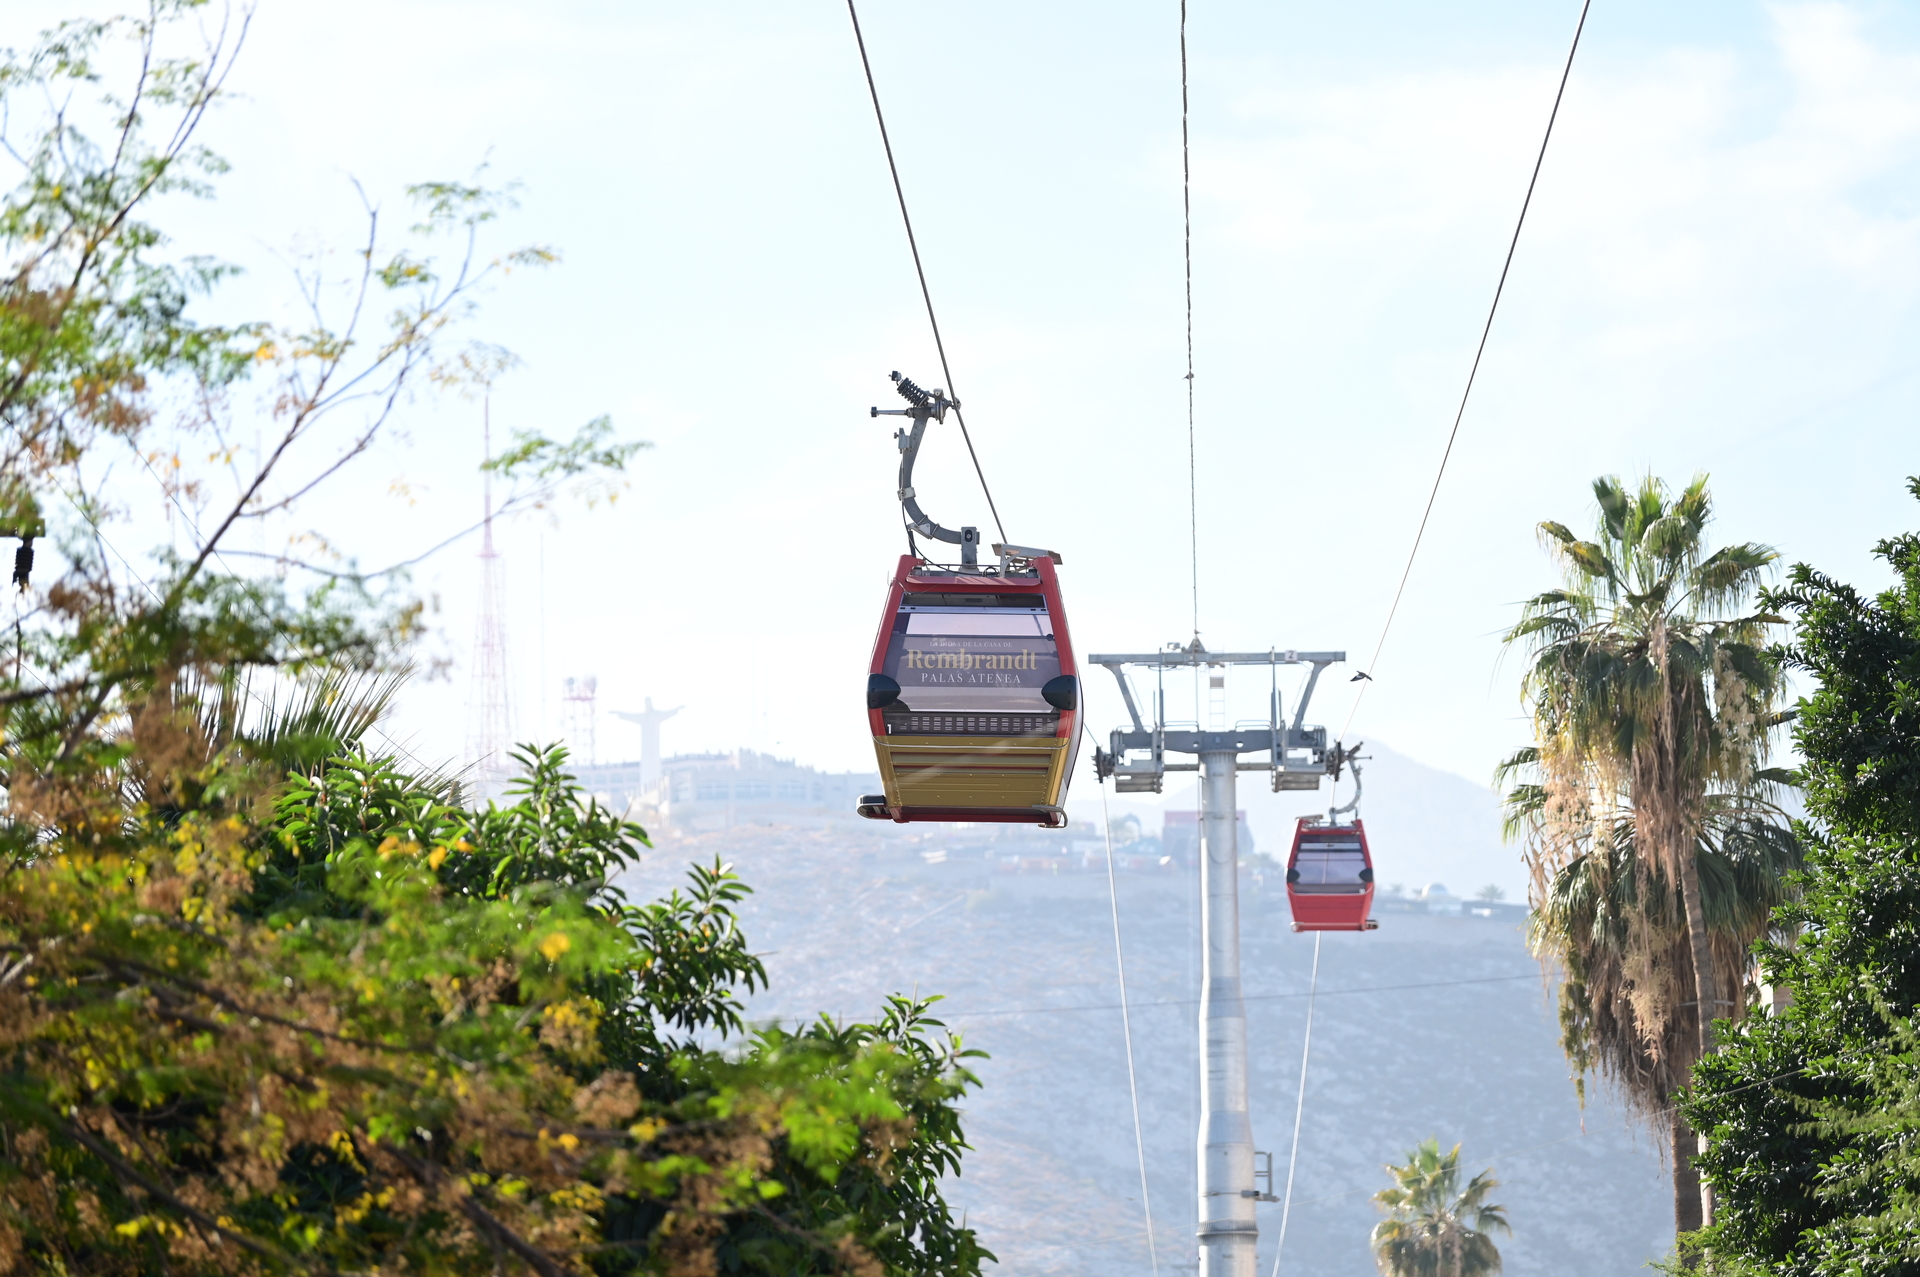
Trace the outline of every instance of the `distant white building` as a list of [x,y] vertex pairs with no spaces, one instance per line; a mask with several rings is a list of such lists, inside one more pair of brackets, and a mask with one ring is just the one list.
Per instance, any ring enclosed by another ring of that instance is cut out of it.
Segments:
[[660,777],[650,782],[640,761],[582,766],[573,769],[583,787],[614,811],[627,810],[644,823],[663,824],[690,831],[723,828],[749,823],[819,823],[839,819],[856,820],[855,805],[860,796],[881,790],[877,772],[823,772],[796,762],[745,749],[730,753],[676,755],[660,761]]
[[1419,898],[1424,902],[1428,913],[1443,915],[1458,916],[1462,913],[1464,902],[1461,898],[1450,893],[1444,884],[1435,882],[1428,885],[1421,893]]

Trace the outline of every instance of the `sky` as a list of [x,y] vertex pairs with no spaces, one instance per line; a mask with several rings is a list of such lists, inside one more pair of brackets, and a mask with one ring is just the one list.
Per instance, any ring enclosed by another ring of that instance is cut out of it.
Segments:
[[[1896,4],[1595,1],[1474,394],[1394,624],[1373,660],[1479,336],[1578,11],[1564,0],[1190,5],[1194,402],[1189,505],[1177,4],[864,1],[861,17],[959,396],[1010,540],[1059,550],[1070,628],[1081,651],[1141,651],[1193,634],[1215,649],[1343,649],[1374,683],[1331,672],[1308,717],[1478,783],[1527,735],[1501,633],[1554,574],[1534,535],[1543,518],[1589,527],[1595,475],[1712,476],[1718,541],[1755,540],[1869,588],[1887,580],[1872,543],[1920,523],[1903,478],[1920,470],[1920,6]],[[519,516],[499,524],[516,736],[558,736],[563,678],[597,678],[599,759],[634,756],[639,736],[610,710],[685,706],[664,730],[668,751],[762,749],[835,771],[873,766],[859,696],[888,577],[903,546],[895,500],[888,371],[942,383],[844,5],[821,0],[711,4],[261,0],[207,143],[231,163],[212,201],[167,200],[154,214],[178,253],[212,253],[245,269],[205,305],[208,317],[297,319],[293,267],[309,253],[347,254],[365,232],[362,191],[389,232],[406,224],[408,183],[453,178],[516,184],[517,207],[488,227],[487,252],[547,243],[560,263],[493,281],[461,332],[519,355],[488,405],[495,431],[564,433],[608,413],[620,438],[646,441],[617,503]],[[300,520],[365,569],[422,551],[479,516],[482,405],[426,390],[401,406],[392,435],[304,505]],[[480,567],[471,537],[419,564],[407,583],[429,605],[421,668],[386,729],[417,758],[459,760],[469,733]],[[992,524],[952,426],[934,428],[915,479],[922,505],[943,524]],[[128,467],[127,522],[113,534],[131,559],[181,530]],[[0,12],[0,44],[17,46],[82,4],[18,0]],[[1232,718],[1264,715],[1264,673],[1234,680]],[[1119,726],[1119,697],[1092,682],[1090,725]],[[267,411],[257,387],[232,399],[240,439]]]

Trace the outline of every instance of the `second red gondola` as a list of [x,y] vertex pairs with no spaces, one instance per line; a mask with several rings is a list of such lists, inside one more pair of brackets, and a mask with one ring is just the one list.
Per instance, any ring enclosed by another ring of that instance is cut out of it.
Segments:
[[1349,824],[1330,824],[1320,817],[1303,817],[1298,820],[1287,867],[1287,890],[1295,931],[1364,931],[1378,928],[1370,913],[1375,890],[1373,869],[1363,822],[1356,818]]

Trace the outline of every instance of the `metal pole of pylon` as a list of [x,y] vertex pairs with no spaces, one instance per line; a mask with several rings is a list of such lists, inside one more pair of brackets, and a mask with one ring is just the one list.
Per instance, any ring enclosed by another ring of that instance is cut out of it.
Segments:
[[1200,1277],[1255,1277],[1257,1237],[1254,1152],[1249,1112],[1247,1023],[1240,976],[1236,769],[1236,752],[1201,752],[1202,783],[1201,874],[1203,958],[1200,1036],[1202,1047],[1202,1123],[1198,1149]]
[[[1202,996],[1199,1024],[1202,1100],[1197,1146],[1199,1277],[1256,1277],[1257,1208],[1261,1201],[1274,1202],[1270,1169],[1257,1174],[1249,1111],[1249,1049],[1240,969],[1236,779],[1238,770],[1267,771],[1274,790],[1302,788],[1287,782],[1312,777],[1306,788],[1314,788],[1331,767],[1326,729],[1303,721],[1323,669],[1346,660],[1345,652],[1271,648],[1249,652],[1209,652],[1195,639],[1191,645],[1172,644],[1157,653],[1089,654],[1085,663],[1112,671],[1131,724],[1109,734],[1109,750],[1096,752],[1095,765],[1102,779],[1114,777],[1117,792],[1161,792],[1167,772],[1201,771],[1200,869],[1203,945]],[[1237,665],[1276,666],[1311,666],[1290,722],[1282,721],[1277,692],[1269,697],[1269,722],[1253,728],[1225,726],[1224,715],[1207,730],[1168,729],[1164,698],[1155,698],[1151,726],[1143,718],[1123,669],[1139,665],[1159,672],[1203,665],[1217,669]],[[1171,763],[1167,755],[1196,755],[1199,763]],[[1239,762],[1245,754],[1266,755],[1265,761]],[[1267,1177],[1267,1191],[1256,1188],[1261,1174]]]

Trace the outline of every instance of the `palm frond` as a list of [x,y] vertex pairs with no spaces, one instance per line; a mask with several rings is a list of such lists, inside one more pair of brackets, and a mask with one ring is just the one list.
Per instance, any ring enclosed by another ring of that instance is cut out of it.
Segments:
[[1670,507],[1672,514],[1688,521],[1698,530],[1704,530],[1712,515],[1712,502],[1708,486],[1710,477],[1705,471],[1696,474],[1679,496]]
[[1539,767],[1542,752],[1537,745],[1522,746],[1498,765],[1494,775],[1494,783],[1496,787],[1505,786],[1512,777],[1524,770]]
[[1690,520],[1669,513],[1652,521],[1643,532],[1640,545],[1644,551],[1663,563],[1676,564],[1689,564],[1698,556],[1700,528]]
[[333,668],[271,687],[259,708],[242,722],[238,735],[250,751],[289,770],[309,770],[331,759],[354,751],[389,708],[406,678],[405,670],[384,673]]
[[1624,542],[1629,540],[1628,523],[1633,503],[1618,476],[1602,476],[1594,481],[1592,487],[1601,515],[1600,523],[1603,533],[1615,541]]
[[1562,547],[1562,554],[1566,563],[1586,577],[1611,582],[1618,580],[1618,574],[1615,564],[1602,546],[1591,542],[1573,542]]
[[1443,1153],[1436,1139],[1430,1138],[1408,1152],[1406,1164],[1386,1166],[1394,1186],[1375,1194],[1374,1201],[1389,1216],[1374,1227],[1369,1239],[1379,1268],[1386,1277],[1483,1277],[1500,1271],[1501,1258],[1487,1231],[1496,1228],[1510,1233],[1503,1207],[1485,1202],[1486,1196],[1499,1185],[1490,1168],[1473,1178],[1464,1192],[1457,1192],[1460,1144]]
[[1691,574],[1690,591],[1696,604],[1703,614],[1717,616],[1745,605],[1767,568],[1778,560],[1780,554],[1773,547],[1754,542],[1724,547],[1699,564]]

